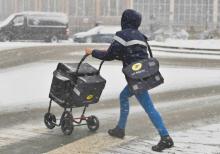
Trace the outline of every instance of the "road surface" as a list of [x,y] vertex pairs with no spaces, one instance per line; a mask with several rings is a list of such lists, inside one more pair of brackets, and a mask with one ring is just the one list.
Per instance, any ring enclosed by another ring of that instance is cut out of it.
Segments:
[[[100,120],[100,129],[95,134],[88,131],[87,126],[76,127],[72,135],[68,136],[63,135],[60,128],[57,127],[52,130],[48,130],[44,125],[43,120],[44,113],[47,112],[47,108],[26,109],[26,110],[17,112],[0,114],[0,153],[5,154],[28,154],[49,153],[55,149],[66,145],[70,143],[79,149],[83,149],[88,152],[85,145],[80,144],[81,139],[91,136],[91,140],[87,143],[91,148],[91,144],[97,145],[98,150],[113,144],[114,141],[117,145],[122,142],[126,142],[135,138],[152,139],[158,135],[142,108],[138,104],[136,100],[132,97],[131,102],[131,109],[126,130],[127,139],[123,141],[108,140],[107,131],[109,128],[113,128],[117,122],[119,111],[118,99],[105,100],[89,107],[88,110],[87,115],[96,115]],[[215,83],[217,84],[206,87],[192,88],[175,91],[171,91],[153,94],[153,99],[157,108],[161,113],[167,127],[171,133],[181,131],[200,126],[204,126],[220,122],[220,83]],[[171,66],[178,67],[179,69],[187,67],[192,68],[219,68],[220,64],[220,60],[199,58],[194,59],[186,58],[172,58],[164,56],[166,57],[159,57],[163,66]],[[71,60],[70,55],[74,56],[73,60],[78,61],[80,57],[80,53],[70,52],[69,51],[55,54],[51,51],[48,51],[46,58],[42,58],[45,62],[50,61]],[[11,61],[6,59],[2,68],[7,68],[21,63],[15,59]],[[58,106],[54,106],[52,111],[59,117],[63,110]],[[74,116],[80,115],[82,108],[73,109],[74,113]],[[92,153],[97,152],[97,149],[88,149]],[[100,144],[100,148],[98,145],[103,142],[103,138],[106,141],[104,145]],[[94,59],[89,59],[88,62],[94,62]],[[39,61],[39,57],[31,61],[38,61]],[[114,63],[113,61],[112,65],[118,65],[119,63]],[[96,140],[92,137],[96,135]],[[29,63],[30,61],[27,61],[23,63]],[[39,56],[43,57],[44,54]],[[28,57],[24,57],[26,60]]]

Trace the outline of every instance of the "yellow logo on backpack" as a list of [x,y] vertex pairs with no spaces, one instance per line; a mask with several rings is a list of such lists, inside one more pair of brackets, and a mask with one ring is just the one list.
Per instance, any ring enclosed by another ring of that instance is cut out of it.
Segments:
[[91,100],[94,98],[94,95],[89,95],[85,98],[90,101]]
[[141,63],[137,63],[133,65],[132,68],[133,71],[138,71],[142,68],[142,64]]

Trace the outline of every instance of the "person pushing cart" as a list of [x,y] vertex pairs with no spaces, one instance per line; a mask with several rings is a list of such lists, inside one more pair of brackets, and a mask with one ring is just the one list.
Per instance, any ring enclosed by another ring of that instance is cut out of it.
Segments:
[[[142,34],[138,29],[141,23],[141,14],[136,11],[131,9],[128,9],[123,12],[121,19],[121,24],[122,30],[116,33],[110,46],[107,51],[100,50],[88,48],[85,49],[85,53],[89,55],[91,54],[95,58],[107,61],[115,60],[119,60],[123,62],[123,69],[129,65],[134,62],[135,62],[149,58],[147,51],[151,50],[147,42],[147,37]],[[127,84],[120,94],[120,117],[118,122],[115,128],[109,130],[108,132],[110,136],[121,138],[124,138],[125,134],[125,129],[129,112],[129,97],[134,95],[137,99],[148,115],[153,124],[157,130],[161,138],[158,144],[152,147],[153,152],[154,151],[160,152],[167,148],[171,148],[174,144],[174,143],[167,130],[159,113],[155,108],[147,90],[143,90],[138,93],[134,93],[131,89]],[[138,69],[139,65],[135,65],[136,69]],[[126,77],[127,81],[128,79],[127,75]]]

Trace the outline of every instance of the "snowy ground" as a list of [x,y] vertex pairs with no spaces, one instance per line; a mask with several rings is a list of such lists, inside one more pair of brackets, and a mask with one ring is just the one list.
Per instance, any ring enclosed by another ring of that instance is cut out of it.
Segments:
[[[54,47],[55,46],[70,45],[70,46],[72,45],[76,45],[85,46],[85,44],[79,43],[74,43],[70,40],[66,41],[64,41],[57,43],[53,43],[37,42],[0,42],[0,51],[2,51],[12,49],[16,49],[30,47],[35,47],[50,46]],[[95,44],[96,43],[92,43],[94,46]],[[89,43],[86,45],[91,44],[91,43],[90,43]]]
[[[152,45],[169,46],[173,47],[188,48],[208,49],[220,49],[220,40],[179,40],[167,39],[167,40],[163,42],[153,41],[149,41],[149,44]],[[59,43],[53,43],[35,42],[0,42],[0,51],[10,49],[14,49],[26,47],[31,47],[46,46],[50,46],[69,45],[87,45],[83,43],[73,43],[72,40],[67,40],[69,41],[63,41]],[[91,43],[93,44],[97,44],[98,46],[98,43]],[[107,43],[106,45],[108,45]]]
[[[34,63],[6,69],[0,71],[0,92],[5,96],[0,98],[0,110],[9,111],[11,110],[10,106],[16,106],[16,110],[20,109],[46,106],[45,102],[49,101],[48,97],[50,86],[52,79],[52,74],[56,67],[57,63],[54,63]],[[193,68],[171,67],[166,66],[161,68],[161,72],[165,79],[165,83],[159,87],[152,90],[151,89],[151,93],[154,93],[170,91],[177,91],[183,89],[203,87],[216,85],[220,84],[219,80],[220,76],[220,69],[203,69]],[[121,66],[116,65],[112,66],[105,64],[101,72],[102,76],[107,79],[107,84],[102,96],[102,99],[106,99],[117,98],[119,93],[126,84],[124,77],[121,71]]]
[[[173,148],[165,150],[164,151],[163,153],[174,154],[219,154],[220,152],[220,141],[219,143],[220,135],[220,124],[212,124],[212,125],[190,129],[190,130],[179,132],[171,134],[175,142],[175,146]],[[127,143],[111,148],[105,152],[101,153],[108,154],[145,154],[143,153],[151,154],[155,154],[158,152],[153,152],[151,151],[151,147],[157,143],[159,139],[160,138],[156,138],[155,140],[140,139],[136,139]]]
[[[27,108],[47,107],[49,99],[48,96],[50,86],[52,78],[52,73],[56,67],[57,63],[53,62],[39,62],[0,70],[0,92],[2,97],[0,97],[0,111],[1,113],[13,111],[23,110]],[[170,91],[177,91],[183,89],[211,86],[215,86],[220,84],[220,69],[214,68],[200,68],[178,67],[162,66],[161,71],[165,79],[165,84],[164,84],[150,92],[154,93]],[[219,140],[220,136],[220,123],[213,124],[203,127],[195,127],[189,130],[172,133],[175,143],[175,147],[169,150],[167,150],[163,153],[190,154],[200,153],[203,154],[220,154],[220,144]],[[107,84],[102,96],[102,99],[106,99],[117,98],[119,93],[126,83],[123,75],[121,72],[121,66],[115,65],[103,65],[102,74],[107,80]],[[153,144],[157,143],[158,138],[152,141],[146,139],[138,139],[107,150],[105,153],[133,153],[131,154],[140,153],[153,153],[150,149]],[[213,40],[205,42],[203,41],[177,41],[169,40],[163,44],[172,45],[177,45],[187,47],[198,47],[198,46],[206,48],[220,49],[220,40]],[[12,43],[0,43],[0,50],[2,50],[27,46],[33,46],[33,44],[14,42]],[[33,135],[28,136],[27,132],[23,127],[18,130],[24,129],[24,133],[20,137],[22,141],[24,134],[27,134],[28,138],[33,137]],[[135,113],[141,109],[138,108],[133,108]],[[37,46],[42,46],[42,43],[33,43]],[[202,101],[198,101],[198,105],[203,105]],[[178,106],[185,105],[180,101]],[[5,131],[3,129],[1,134],[4,136]],[[39,135],[39,131],[36,131],[35,136]],[[172,103],[164,105],[174,106]],[[98,115],[104,114],[101,111]],[[17,135],[12,134],[12,138]],[[3,139],[1,142],[6,143]],[[7,134],[11,134],[10,130]],[[156,106],[160,108],[160,105]],[[108,112],[112,114],[112,111]]]
[[[147,137],[138,138],[137,136],[130,136],[130,133],[126,133],[126,137],[124,141],[120,140],[114,139],[108,136],[105,129],[104,135],[98,136],[104,132],[100,131],[91,136],[85,135],[82,140],[87,141],[82,143],[80,140],[76,140],[69,145],[65,146],[56,146],[62,148],[58,149],[60,154],[65,153],[59,150],[66,151],[70,154],[80,153],[84,154],[93,153],[94,147],[99,150],[104,148],[107,153],[111,152],[113,154],[122,154],[126,153],[135,154],[139,152],[139,154],[152,153],[150,149],[152,145],[157,143],[159,139],[157,138],[151,139]],[[192,154],[196,153],[203,154],[217,154],[220,145],[219,140],[219,123],[216,122],[216,124],[209,127],[197,127],[201,125],[194,122],[190,130],[182,130],[178,132],[170,131],[173,138],[175,142],[175,147],[169,150],[167,150],[163,153]],[[51,145],[51,138],[52,136],[60,139],[67,140],[72,137],[76,136],[78,133],[87,132],[83,127],[77,128],[72,136],[68,137],[63,136],[61,132],[58,128],[51,130],[46,129],[41,118],[40,121],[35,121],[31,118],[30,122],[26,122],[6,128],[0,128],[0,154],[1,152],[1,146],[5,146],[22,142],[25,142],[21,145],[27,144],[32,148],[38,148],[36,145],[33,147],[32,142],[32,138],[37,138],[42,140],[43,142],[45,138],[49,140]],[[157,110],[167,110],[164,112],[167,112],[184,109],[185,108],[191,108],[197,106],[204,108],[210,104],[219,103],[214,100],[220,100],[220,96],[214,96],[213,101],[205,102],[212,99],[206,97],[194,100],[170,102],[169,104],[163,103],[156,104]],[[118,115],[118,108],[105,108],[107,109],[100,110],[93,112],[87,112],[88,115],[93,114],[100,118],[103,127],[109,123],[114,117]],[[132,106],[130,112],[130,117],[134,117],[135,115],[140,114],[139,119],[145,117],[143,109],[139,106]],[[130,143],[130,138],[137,138],[131,142]],[[20,151],[14,153],[28,153],[26,152]],[[144,133],[148,134],[151,132],[147,131]],[[177,123],[181,123],[181,121],[177,121]],[[138,123],[135,127],[139,127]],[[18,151],[22,149],[20,147]],[[52,151],[51,154],[55,154]],[[220,122],[218,119],[216,121]]]
[[[134,139],[135,137],[128,136],[123,140],[111,138],[103,134],[100,134],[88,137],[84,139],[79,140],[77,144],[71,143],[60,148],[47,153],[50,154],[61,154],[67,151],[70,151],[67,153],[79,153],[86,154],[90,153],[109,154],[159,154],[156,152],[152,152],[151,147],[156,144],[157,144],[158,138],[154,140],[140,139]],[[186,131],[174,133],[172,135],[175,142],[175,146],[170,149],[164,150],[163,153],[170,154],[220,154],[220,144],[218,139],[220,138],[220,124],[214,124],[209,126],[194,128]],[[96,149],[103,149],[107,145],[111,148],[107,148],[107,150],[100,151]],[[96,147],[91,145],[91,141],[96,143]],[[81,148],[80,144],[85,146],[82,147],[88,146],[88,148]],[[100,139],[106,139],[101,142],[100,143]]]
[[52,45],[48,43],[36,42],[0,42],[0,51],[8,50],[11,49],[15,49],[27,47],[34,47],[43,46],[47,46]]

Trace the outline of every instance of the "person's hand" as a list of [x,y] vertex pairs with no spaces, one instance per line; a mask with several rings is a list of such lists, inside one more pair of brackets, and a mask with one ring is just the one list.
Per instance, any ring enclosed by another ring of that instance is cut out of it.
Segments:
[[88,55],[92,54],[93,50],[94,49],[89,48],[85,48],[85,53]]

